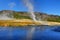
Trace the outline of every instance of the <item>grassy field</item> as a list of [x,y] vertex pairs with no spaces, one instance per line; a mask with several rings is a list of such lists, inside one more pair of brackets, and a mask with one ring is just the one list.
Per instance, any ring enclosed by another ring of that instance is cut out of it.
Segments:
[[22,26],[33,25],[42,25],[38,22],[35,22],[32,20],[25,19],[27,20],[22,19],[20,20],[0,20],[0,26]]
[[[36,22],[32,20],[26,19],[21,19],[19,20],[0,20],[0,26],[23,26],[34,25],[45,25],[46,24],[52,26],[55,25],[60,25],[60,23],[56,22],[43,22],[43,24],[41,24],[42,22],[43,21],[38,21]],[[44,24],[44,23],[45,23],[45,24]]]

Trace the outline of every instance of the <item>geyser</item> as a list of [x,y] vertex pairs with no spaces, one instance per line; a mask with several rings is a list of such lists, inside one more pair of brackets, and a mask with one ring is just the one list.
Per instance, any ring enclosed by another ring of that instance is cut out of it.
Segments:
[[26,6],[27,8],[28,6],[28,11],[31,18],[35,21],[37,21],[36,18],[36,17],[33,10],[34,7],[33,6],[29,1],[30,0],[24,0],[24,2]]
[[[29,15],[35,22],[39,22],[44,25],[48,25],[45,23],[48,21],[42,21],[41,18],[37,17],[36,16],[34,13],[34,9],[33,4],[29,1],[31,0],[23,0],[25,5],[28,9]],[[38,20],[37,21],[37,19],[38,19]]]

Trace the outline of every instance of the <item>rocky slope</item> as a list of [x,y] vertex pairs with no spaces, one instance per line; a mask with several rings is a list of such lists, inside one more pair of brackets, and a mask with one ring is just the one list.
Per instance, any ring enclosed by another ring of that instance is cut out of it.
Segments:
[[[0,19],[31,19],[29,13],[30,12],[20,12],[9,10],[4,10],[0,11]],[[60,22],[60,16],[56,15],[49,15],[45,13],[35,12],[34,12],[36,16],[37,21],[38,20],[41,19],[47,21],[49,21]]]

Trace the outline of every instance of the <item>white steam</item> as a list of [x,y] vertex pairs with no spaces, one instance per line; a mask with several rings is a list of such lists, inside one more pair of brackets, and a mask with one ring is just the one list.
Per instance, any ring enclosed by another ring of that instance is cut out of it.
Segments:
[[28,11],[30,15],[30,16],[34,21],[38,21],[36,19],[35,13],[34,15],[34,10],[32,9],[34,9],[33,5],[28,1],[30,0],[24,0],[24,2],[26,6],[27,8],[28,6]]
[[9,16],[9,13],[7,12],[2,11],[4,12],[0,14],[0,20],[9,20],[14,19],[7,16]]

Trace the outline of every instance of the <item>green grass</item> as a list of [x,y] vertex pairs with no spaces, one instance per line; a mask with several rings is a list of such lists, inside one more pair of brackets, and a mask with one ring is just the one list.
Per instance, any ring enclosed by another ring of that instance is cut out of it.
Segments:
[[32,19],[28,16],[24,16],[17,13],[13,14],[14,16],[14,18],[19,19]]
[[60,17],[58,18],[49,18],[46,20],[56,22],[60,22]]

